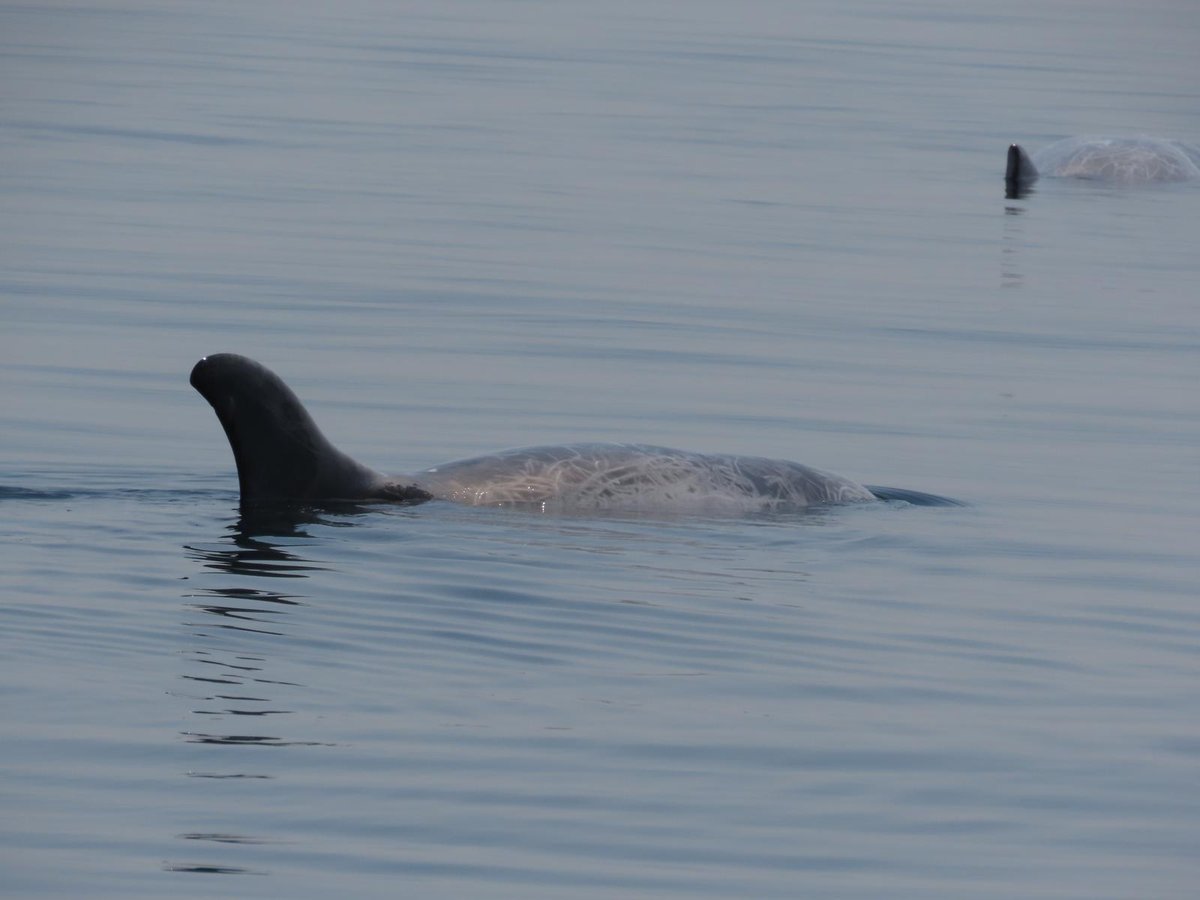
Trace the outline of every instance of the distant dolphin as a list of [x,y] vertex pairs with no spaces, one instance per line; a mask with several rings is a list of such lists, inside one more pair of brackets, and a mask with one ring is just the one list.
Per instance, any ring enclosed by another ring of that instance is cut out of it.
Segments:
[[1092,179],[1124,184],[1185,181],[1200,178],[1200,148],[1181,142],[1144,136],[1129,137],[1074,137],[1058,141],[1030,155],[1018,144],[1009,145],[1005,180],[1009,197],[1021,196],[1041,175]]
[[728,455],[705,455],[647,445],[592,443],[517,449],[443,464],[408,476],[386,476],[348,457],[327,440],[291,389],[275,374],[256,361],[236,354],[216,354],[200,360],[191,371],[190,382],[213,407],[226,433],[235,458],[243,507],[269,504],[369,500],[415,503],[438,499],[480,506],[513,506],[545,510],[578,511],[590,510],[739,513],[767,510],[793,510],[818,505],[896,499],[923,505],[957,505],[956,501],[903,489],[869,488],[839,476],[787,461]]

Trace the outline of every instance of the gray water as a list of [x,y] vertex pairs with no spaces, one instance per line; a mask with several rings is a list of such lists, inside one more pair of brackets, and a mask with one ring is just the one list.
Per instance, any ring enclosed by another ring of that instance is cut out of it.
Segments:
[[[1200,141],[1200,8],[1189,2],[667,3],[134,3],[0,6],[0,374],[0,686],[0,891],[10,897],[1156,898],[1196,896],[1200,865],[1200,613],[1197,602],[1200,189],[1194,184],[1133,188],[1045,179],[1023,200],[1003,199],[1004,148],[1082,133],[1143,133]],[[239,520],[233,459],[214,415],[186,381],[193,361],[217,350],[247,353],[282,373],[340,447],[377,468],[400,473],[507,445],[612,439],[793,459],[863,481],[956,496],[961,509],[886,504],[747,518],[551,516],[441,504],[328,512],[271,527]]]

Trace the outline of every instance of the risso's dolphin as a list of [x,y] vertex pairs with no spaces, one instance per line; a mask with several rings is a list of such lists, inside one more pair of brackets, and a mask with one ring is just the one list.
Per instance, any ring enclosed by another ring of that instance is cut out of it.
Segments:
[[1200,179],[1200,148],[1183,142],[1141,135],[1129,137],[1104,137],[1084,136],[1069,138],[1055,142],[1030,155],[1020,144],[1011,144],[1008,151],[1005,180],[1008,196],[1021,196],[1041,176],[1089,179],[1121,184],[1147,184],[1159,182],[1174,182]]
[[551,511],[586,511],[590,510],[725,513],[802,509],[809,506],[896,499],[923,505],[957,504],[945,498],[901,489],[869,488],[842,477],[788,461],[742,456],[701,454],[641,444],[586,443],[516,449],[442,464],[408,476],[388,476],[363,465],[334,447],[324,436],[293,391],[272,371],[245,356],[223,353],[202,358],[191,371],[190,382],[213,407],[227,435],[236,462],[242,506],[374,500],[414,504],[436,499],[480,506],[509,506]]

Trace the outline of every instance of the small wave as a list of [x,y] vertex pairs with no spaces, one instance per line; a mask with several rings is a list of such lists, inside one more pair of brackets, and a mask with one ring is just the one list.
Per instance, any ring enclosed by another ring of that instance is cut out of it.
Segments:
[[103,487],[99,488],[32,488],[0,484],[0,502],[7,501],[48,502],[84,499],[134,499],[152,501],[176,502],[221,496],[236,497],[227,490],[191,489]]
[[940,506],[963,507],[968,504],[953,498],[912,490],[872,485],[866,485],[867,489],[881,501],[890,502],[902,502],[918,506]]
[[65,500],[78,496],[79,492],[64,490],[31,489],[7,485],[0,485],[0,501],[9,500],[27,500],[31,501],[48,500]]

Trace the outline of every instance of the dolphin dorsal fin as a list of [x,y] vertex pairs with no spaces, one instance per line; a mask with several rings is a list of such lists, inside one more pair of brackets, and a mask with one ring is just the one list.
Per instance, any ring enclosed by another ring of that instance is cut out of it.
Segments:
[[1013,143],[1008,148],[1005,182],[1009,197],[1019,197],[1038,177],[1038,171],[1026,151],[1019,144]]
[[242,505],[372,498],[385,483],[384,476],[347,456],[327,440],[293,391],[275,373],[255,361],[239,355],[226,353],[207,356],[194,367],[189,381],[213,407],[227,435],[237,466]]

